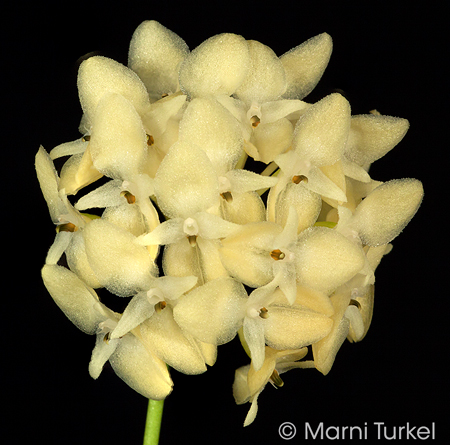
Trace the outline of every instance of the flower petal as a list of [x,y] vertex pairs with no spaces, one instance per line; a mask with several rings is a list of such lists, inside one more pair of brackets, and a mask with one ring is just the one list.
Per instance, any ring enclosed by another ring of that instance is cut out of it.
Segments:
[[148,108],[150,104],[146,88],[135,72],[121,64],[111,59],[101,56],[93,56],[83,61],[79,67],[77,83],[80,101],[85,117],[85,126],[89,127],[92,123],[94,113],[99,102],[103,95],[109,92],[116,93],[121,95],[131,102],[139,114],[143,114]]
[[118,341],[118,346],[109,361],[116,374],[132,388],[145,397],[155,400],[162,400],[172,391],[173,383],[170,377],[166,364],[161,360],[154,356],[142,343],[138,338],[130,334]]
[[242,284],[231,278],[219,278],[196,288],[179,299],[174,309],[174,319],[182,329],[188,332],[200,341],[217,345],[226,343],[235,337],[244,317],[244,310],[247,294]]
[[135,237],[129,232],[102,219],[96,219],[89,223],[84,230],[86,253],[92,269],[100,282],[113,293],[120,296],[129,296],[148,287],[149,281],[157,274],[157,269],[146,248],[135,243]]
[[101,98],[93,116],[93,126],[89,146],[94,166],[97,170],[111,178],[120,179],[131,179],[133,175],[137,174],[145,161],[147,146],[147,137],[139,115],[131,102],[124,97],[116,93],[108,93]]
[[300,157],[308,160],[314,165],[318,167],[334,164],[341,158],[349,133],[351,118],[351,112],[349,103],[343,96],[337,93],[334,93],[327,96],[307,109],[297,122],[294,133],[294,139],[293,143],[294,149]]
[[302,99],[312,91],[319,81],[329,61],[332,50],[332,38],[326,33],[322,33],[308,40],[284,54],[280,58],[286,73],[287,90],[282,97],[292,99]]
[[45,285],[48,291],[58,306],[64,313],[79,329],[88,334],[94,334],[97,328],[99,322],[103,319],[99,313],[94,310],[94,305],[99,301],[95,291],[87,286],[71,271],[63,267],[56,265],[45,265],[42,270],[42,277]]
[[363,243],[372,246],[376,246],[389,243],[403,230],[418,210],[423,198],[423,187],[421,182],[415,179],[409,179],[391,180],[381,185],[371,192],[358,206],[353,217],[352,225],[356,228]]
[[257,41],[251,40],[247,41],[250,58],[250,68],[247,75],[244,80],[234,93],[235,96],[249,105],[253,103],[261,104],[278,99],[284,92],[286,88],[285,72],[282,64],[272,49]]
[[313,227],[302,232],[299,237],[295,252],[296,258],[296,263],[297,283],[310,288],[325,292],[331,291],[346,282],[359,272],[364,267],[365,257],[362,248],[339,233],[331,229],[323,227]]
[[231,96],[243,81],[248,71],[250,59],[247,42],[243,37],[234,34],[224,33],[212,37],[206,40],[191,52],[184,60],[181,65],[179,75],[179,79],[181,90],[192,97],[214,96],[223,94]]
[[346,156],[358,165],[361,166],[367,165],[381,158],[393,148],[402,140],[409,128],[409,124],[408,120],[396,117],[370,114],[366,115],[358,115],[352,117],[348,142],[345,151]]
[[277,350],[288,349],[299,349],[312,344],[320,340],[330,333],[333,324],[332,320],[324,314],[313,311],[305,307],[295,306],[275,306],[271,305],[268,311],[269,316],[265,321],[265,337],[267,345]]
[[154,20],[149,20],[141,23],[134,32],[131,41],[128,56],[128,66],[137,73],[145,85],[153,101],[161,98],[162,94],[174,93],[178,88],[178,66],[189,52],[188,46],[178,35],[163,26],[158,22]]
[[191,375],[205,372],[207,368],[201,351],[193,338],[188,334],[185,335],[178,325],[174,320],[171,306],[167,306],[159,312],[161,313],[156,313],[139,327],[143,339],[151,348],[153,353],[159,357],[170,366],[185,374]]
[[164,214],[169,218],[180,217],[186,218],[198,212],[203,211],[219,203],[218,180],[212,164],[205,152],[193,144],[179,141],[172,146],[169,152],[161,163],[155,178],[155,194],[159,205]]
[[223,174],[235,167],[242,153],[243,147],[243,141],[242,132],[239,123],[227,109],[211,96],[207,98],[198,98],[191,101],[186,109],[180,122],[179,139],[195,144],[204,150],[208,156],[218,174]]

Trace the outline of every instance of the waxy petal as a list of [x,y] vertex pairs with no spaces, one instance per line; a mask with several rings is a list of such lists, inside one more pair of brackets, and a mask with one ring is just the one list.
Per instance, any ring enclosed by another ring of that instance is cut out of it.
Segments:
[[185,374],[191,375],[205,372],[207,368],[201,351],[198,345],[195,341],[189,334],[185,334],[174,320],[173,315],[172,308],[168,306],[156,313],[139,327],[143,339],[151,348],[153,353],[159,357],[170,366]]

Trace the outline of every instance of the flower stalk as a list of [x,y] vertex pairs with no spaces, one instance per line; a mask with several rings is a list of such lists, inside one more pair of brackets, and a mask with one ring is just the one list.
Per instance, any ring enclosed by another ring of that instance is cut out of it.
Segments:
[[159,442],[160,433],[162,417],[163,414],[164,400],[157,400],[149,399],[145,427],[143,445],[157,445]]

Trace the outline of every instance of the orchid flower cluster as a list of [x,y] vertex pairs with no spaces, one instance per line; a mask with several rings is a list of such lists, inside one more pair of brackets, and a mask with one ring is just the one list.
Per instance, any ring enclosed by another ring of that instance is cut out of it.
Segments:
[[[281,387],[280,374],[294,368],[314,368],[327,375],[344,340],[361,341],[368,331],[373,313],[375,270],[391,244],[415,214],[423,197],[422,183],[415,179],[396,179],[382,183],[369,177],[369,166],[391,150],[408,131],[408,120],[374,112],[352,116],[349,101],[336,92],[314,103],[302,101],[320,80],[332,52],[332,39],[325,33],[314,37],[279,57],[267,45],[228,32],[211,37],[190,52],[182,38],[155,21],[145,21],[137,28],[130,43],[128,67],[104,56],[93,56],[80,63],[77,86],[82,110],[79,139],[56,146],[49,153],[41,147],[36,156],[37,176],[57,233],[42,270],[43,281],[54,301],[79,329],[96,337],[88,372],[96,380],[107,360],[120,378],[146,398],[162,401],[173,389],[170,368],[189,374],[201,374],[216,362],[218,347],[238,337],[251,362],[235,371],[233,393],[237,404],[251,403],[244,426],[256,419],[258,397],[268,382]],[[101,287],[125,301],[123,314],[111,310],[99,296]],[[58,157],[66,159],[59,172],[53,164]]]

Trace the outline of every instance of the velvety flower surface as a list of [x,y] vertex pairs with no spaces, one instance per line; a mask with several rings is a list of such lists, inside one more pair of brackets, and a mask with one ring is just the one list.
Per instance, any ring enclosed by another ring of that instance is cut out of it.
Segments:
[[311,104],[306,99],[321,77],[332,54],[332,38],[323,32],[279,56],[269,46],[233,33],[216,34],[191,50],[180,36],[152,19],[139,25],[131,38],[127,66],[106,57],[92,56],[80,64],[77,82],[81,108],[80,137],[47,150],[40,146],[35,159],[37,176],[56,234],[44,261],[41,275],[50,295],[70,321],[86,334],[96,335],[88,372],[96,380],[108,362],[120,378],[144,397],[162,401],[173,389],[170,368],[189,375],[204,373],[215,364],[221,346],[238,337],[251,362],[236,370],[233,392],[237,404],[251,403],[243,425],[247,426],[256,419],[259,396],[269,381],[276,387],[284,385],[280,374],[294,368],[313,368],[328,375],[345,340],[358,343],[366,336],[371,325],[374,303],[375,270],[417,211],[424,195],[421,181],[410,178],[380,182],[370,176],[368,168],[401,142],[410,125],[406,119],[382,115],[375,111],[352,116],[350,103],[340,94],[334,92]]

